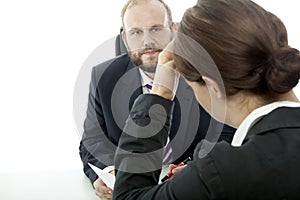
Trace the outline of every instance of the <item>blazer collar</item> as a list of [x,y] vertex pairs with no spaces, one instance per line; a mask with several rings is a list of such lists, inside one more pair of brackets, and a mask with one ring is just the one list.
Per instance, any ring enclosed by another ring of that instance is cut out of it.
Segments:
[[128,101],[128,105],[127,109],[130,110],[131,110],[133,104],[135,99],[141,94],[142,94],[142,89],[141,85],[140,74],[138,69],[130,60],[129,62],[126,71],[120,79],[119,78],[118,84],[119,84],[121,89],[120,91],[122,95],[122,96],[126,97],[126,101]]
[[271,112],[271,113],[265,116],[250,129],[248,135],[254,134],[262,134],[269,131],[282,128],[300,128],[300,107],[279,107]]
[[273,111],[281,107],[296,107],[300,108],[300,103],[298,102],[284,101],[278,101],[280,102],[275,102],[261,107],[256,109],[253,111],[245,118],[236,131],[232,141],[232,146],[241,146],[249,131],[249,129],[265,116],[272,112]]

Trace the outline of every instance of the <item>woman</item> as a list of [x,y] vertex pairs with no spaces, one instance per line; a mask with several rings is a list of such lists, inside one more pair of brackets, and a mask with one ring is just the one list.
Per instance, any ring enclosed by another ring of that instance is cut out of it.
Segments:
[[[288,46],[287,34],[283,23],[275,16],[249,0],[199,0],[195,6],[186,11],[180,24],[177,36],[172,47],[174,54],[164,51],[159,58],[159,63],[166,65],[157,69],[161,73],[153,79],[155,83],[151,94],[140,96],[136,101],[129,118],[120,141],[115,163],[118,168],[113,197],[119,199],[298,199],[300,195],[300,155],[300,104],[292,90],[298,83],[300,76],[300,54],[298,50]],[[194,159],[172,179],[162,184],[157,185],[160,170],[162,149],[167,137],[172,107],[172,101],[176,87],[176,72],[171,68],[175,68],[184,77],[193,90],[198,102],[213,116],[217,119],[238,128],[231,145],[224,142],[209,146],[213,148],[203,148],[205,142],[201,142],[197,147],[194,153]],[[197,49],[185,40],[189,37],[199,44],[208,52],[219,72],[213,70],[214,66],[198,47]],[[222,108],[222,104],[227,108],[222,112],[215,112]],[[193,54],[192,58],[187,59],[182,56]],[[199,62],[194,62],[195,56]]]

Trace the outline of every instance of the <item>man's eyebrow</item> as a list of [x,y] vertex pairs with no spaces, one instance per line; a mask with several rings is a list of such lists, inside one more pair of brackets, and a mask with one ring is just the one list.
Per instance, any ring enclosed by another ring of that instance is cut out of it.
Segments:
[[160,27],[165,27],[165,26],[161,24],[157,24],[152,26],[149,28]]
[[[156,24],[149,27],[145,27],[147,28],[153,28],[157,27],[164,28],[165,26],[161,24]],[[140,30],[144,28],[144,27],[133,27],[128,30]]]
[[142,28],[140,27],[131,27],[133,28],[129,28],[129,30],[140,30]]

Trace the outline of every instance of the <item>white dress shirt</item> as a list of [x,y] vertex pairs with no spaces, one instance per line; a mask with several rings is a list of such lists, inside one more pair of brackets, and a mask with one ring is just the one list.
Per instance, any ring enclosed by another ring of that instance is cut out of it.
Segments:
[[146,86],[147,84],[151,85],[153,84],[153,80],[144,73],[142,69],[141,71],[140,67],[139,70],[141,77],[140,75],[141,79],[141,84],[143,87],[142,86],[143,92],[143,94],[149,93],[150,91]]

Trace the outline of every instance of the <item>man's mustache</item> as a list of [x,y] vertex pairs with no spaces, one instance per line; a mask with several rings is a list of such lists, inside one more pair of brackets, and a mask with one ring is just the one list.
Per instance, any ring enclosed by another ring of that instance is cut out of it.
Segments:
[[137,53],[140,55],[144,54],[150,51],[152,51],[160,53],[163,49],[153,48],[146,48],[141,50]]

